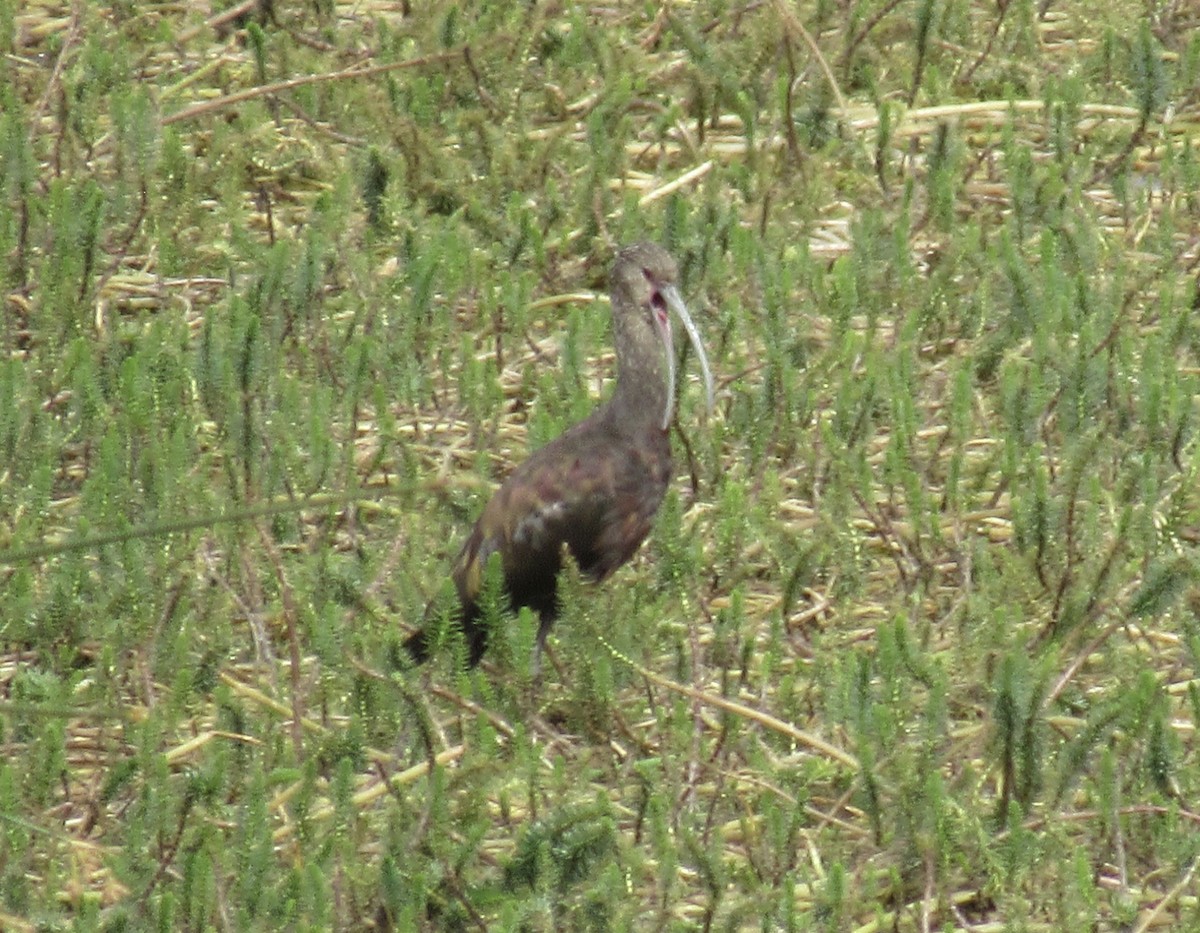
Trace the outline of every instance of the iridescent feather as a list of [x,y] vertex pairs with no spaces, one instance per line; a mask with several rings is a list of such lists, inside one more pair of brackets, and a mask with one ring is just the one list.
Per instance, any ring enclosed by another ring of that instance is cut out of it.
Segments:
[[[630,559],[648,534],[671,477],[671,453],[667,432],[674,409],[674,354],[670,313],[679,317],[695,349],[704,376],[708,406],[712,408],[713,382],[703,344],[678,291],[678,270],[670,254],[653,243],[640,243],[619,252],[611,276],[612,313],[618,372],[613,396],[591,415],[533,454],[509,476],[487,505],[456,559],[452,573],[461,606],[459,620],[468,648],[468,663],[477,665],[487,646],[487,634],[481,624],[478,601],[487,562],[493,553],[500,553],[505,589],[512,609],[528,606],[541,617],[537,641],[540,648],[557,614],[557,580],[565,544],[584,577],[599,583]],[[429,648],[424,629],[409,637],[405,648],[418,663],[427,659]]]

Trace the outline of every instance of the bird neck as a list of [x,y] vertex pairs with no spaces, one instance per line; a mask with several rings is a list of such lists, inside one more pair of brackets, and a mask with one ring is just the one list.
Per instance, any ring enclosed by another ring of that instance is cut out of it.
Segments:
[[663,415],[668,394],[662,348],[651,333],[641,339],[621,339],[624,335],[617,333],[617,381],[609,406],[619,424],[631,433],[639,434],[650,428],[661,431]]

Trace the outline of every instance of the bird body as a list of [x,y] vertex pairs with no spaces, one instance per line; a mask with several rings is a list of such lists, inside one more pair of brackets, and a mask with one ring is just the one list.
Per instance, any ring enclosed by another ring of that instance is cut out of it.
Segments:
[[[468,664],[477,665],[487,646],[487,633],[480,623],[479,597],[488,560],[494,552],[500,554],[505,592],[513,609],[528,606],[541,617],[537,645],[541,646],[557,614],[557,582],[564,544],[585,578],[600,583],[631,558],[650,531],[671,477],[671,453],[667,430],[674,407],[674,354],[669,314],[672,310],[684,324],[701,362],[711,407],[712,381],[704,349],[678,292],[676,263],[656,244],[641,243],[619,252],[612,274],[612,309],[618,372],[616,388],[608,402],[529,457],[509,477],[488,502],[457,557],[452,574],[461,606],[460,624],[468,646]],[[429,648],[425,629],[411,636],[405,644],[415,662],[425,661]]]

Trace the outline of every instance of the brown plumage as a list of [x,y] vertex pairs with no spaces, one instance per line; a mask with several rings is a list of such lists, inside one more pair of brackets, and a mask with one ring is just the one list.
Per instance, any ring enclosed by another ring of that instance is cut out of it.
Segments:
[[[671,478],[671,454],[667,431],[673,413],[675,360],[669,312],[674,312],[683,324],[701,362],[710,409],[714,386],[703,346],[678,291],[678,267],[667,252],[653,243],[638,243],[617,254],[609,282],[618,375],[612,397],[588,417],[533,454],[513,472],[488,503],[458,555],[452,574],[461,604],[460,623],[468,646],[470,666],[477,665],[488,644],[477,601],[487,561],[495,551],[501,555],[505,591],[514,610],[527,605],[541,617],[537,643],[541,647],[558,611],[556,585],[565,543],[584,577],[599,583],[632,557],[648,533]],[[422,629],[407,640],[406,649],[418,664],[428,657],[427,633]]]

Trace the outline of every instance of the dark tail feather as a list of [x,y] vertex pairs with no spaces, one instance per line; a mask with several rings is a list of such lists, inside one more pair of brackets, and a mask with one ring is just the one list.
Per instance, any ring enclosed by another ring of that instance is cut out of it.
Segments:
[[[462,631],[467,648],[467,666],[473,668],[478,665],[487,647],[487,634],[483,626],[476,623],[473,614],[463,618],[461,622]],[[406,639],[403,644],[412,662],[416,665],[424,664],[430,657],[429,637],[426,629],[421,629]]]
[[468,667],[473,668],[479,664],[487,647],[487,634],[483,627],[471,623],[464,626],[464,635],[468,649]]
[[404,647],[408,653],[410,658],[415,665],[420,665],[426,662],[429,658],[428,642],[426,633],[423,628],[405,640]]

